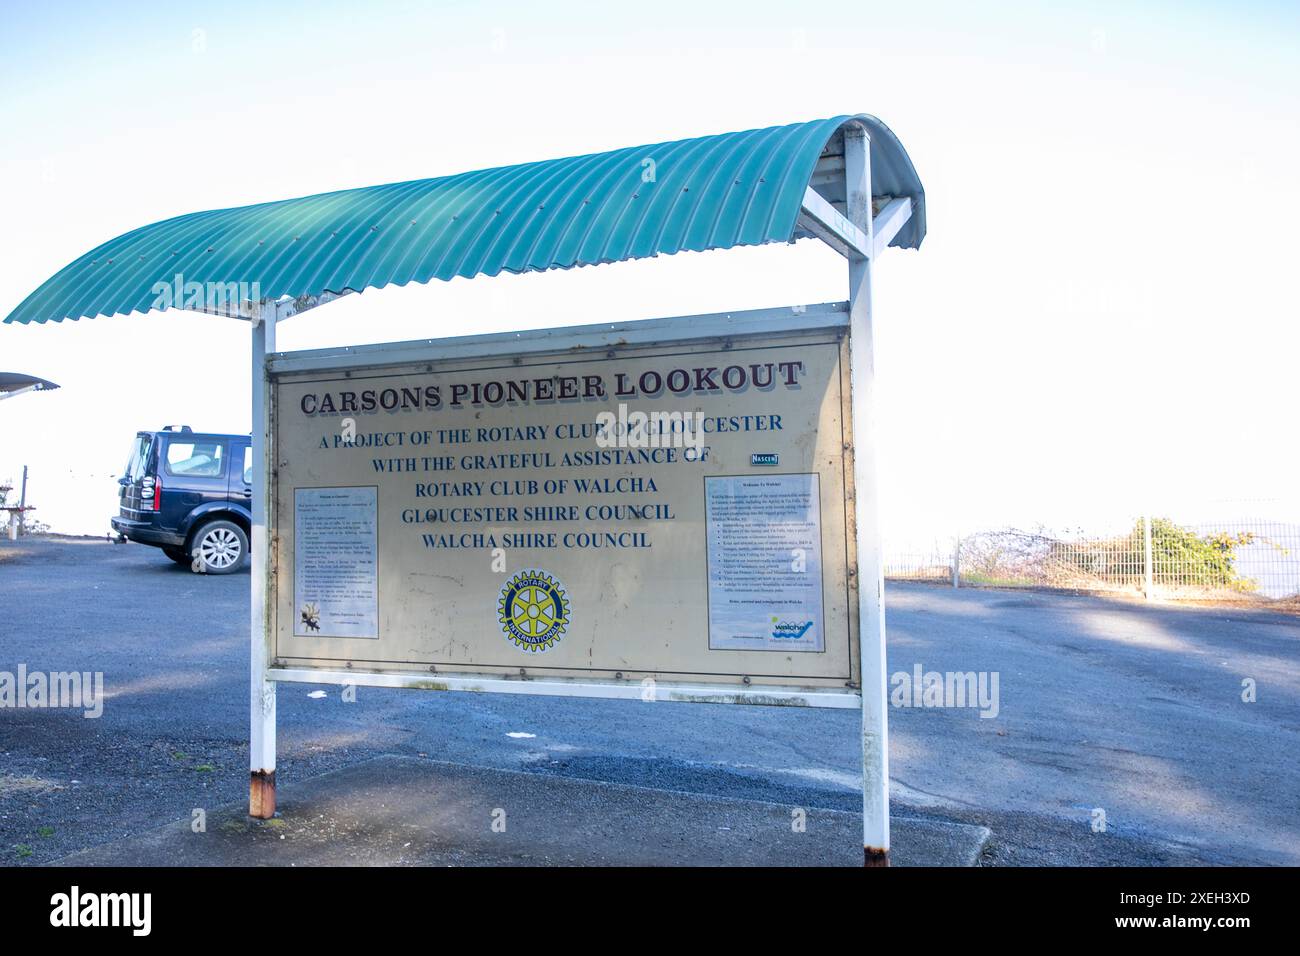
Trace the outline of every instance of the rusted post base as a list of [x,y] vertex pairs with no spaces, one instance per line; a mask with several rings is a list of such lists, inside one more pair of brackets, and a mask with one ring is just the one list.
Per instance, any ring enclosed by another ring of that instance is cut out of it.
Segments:
[[276,805],[275,771],[253,771],[250,775],[250,788],[249,815],[254,818],[267,819],[274,817]]
[[889,850],[866,846],[864,849],[864,867],[889,867]]

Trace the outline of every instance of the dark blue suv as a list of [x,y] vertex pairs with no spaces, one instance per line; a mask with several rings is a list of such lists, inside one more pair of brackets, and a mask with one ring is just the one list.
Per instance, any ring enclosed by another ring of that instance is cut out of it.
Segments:
[[160,548],[169,558],[198,572],[225,574],[238,570],[246,563],[251,522],[251,441],[250,436],[195,432],[186,425],[176,429],[168,426],[162,431],[137,433],[124,476],[120,477],[120,513],[110,521],[113,528],[122,538]]

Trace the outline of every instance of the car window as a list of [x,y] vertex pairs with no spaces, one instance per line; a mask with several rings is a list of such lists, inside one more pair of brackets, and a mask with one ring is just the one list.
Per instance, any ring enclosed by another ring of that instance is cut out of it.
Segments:
[[223,443],[216,441],[173,441],[168,446],[166,454],[167,469],[172,475],[196,477],[220,477],[223,473],[222,457]]
[[126,477],[133,481],[139,480],[143,475],[148,462],[152,443],[152,435],[136,435],[131,454],[126,467]]
[[251,446],[244,446],[243,476],[243,480],[245,484],[252,485],[252,453]]

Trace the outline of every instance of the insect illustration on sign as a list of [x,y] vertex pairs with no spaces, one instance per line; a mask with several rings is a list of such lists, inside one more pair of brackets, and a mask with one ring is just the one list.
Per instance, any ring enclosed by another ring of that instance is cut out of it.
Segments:
[[320,611],[318,605],[312,602],[306,602],[302,607],[300,613],[301,621],[307,629],[314,632],[320,630]]

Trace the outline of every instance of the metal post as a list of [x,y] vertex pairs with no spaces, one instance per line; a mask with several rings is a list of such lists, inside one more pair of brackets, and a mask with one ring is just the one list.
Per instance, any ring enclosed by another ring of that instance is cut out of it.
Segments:
[[19,505],[20,509],[18,522],[20,534],[26,534],[25,520],[26,508],[26,496],[28,476],[28,466],[24,465],[23,467],[21,488]]
[[952,558],[952,586],[955,590],[960,588],[960,559],[961,537],[954,538]]
[[[850,359],[852,386],[854,493],[858,583],[862,717],[864,862],[871,867],[889,865],[889,791],[887,713],[888,708],[882,554],[877,495],[873,337],[871,307],[871,261],[859,255],[849,254]],[[852,123],[845,128],[846,218],[868,236],[868,249],[874,249],[869,138],[864,129]]]
[[1153,562],[1152,529],[1150,514],[1143,516],[1144,532],[1144,560],[1145,596],[1147,600],[1151,600],[1153,596]]
[[269,497],[272,476],[269,448],[271,413],[271,392],[266,370],[266,356],[275,351],[276,308],[273,302],[263,302],[253,316],[251,381],[252,387],[252,525],[250,539],[251,610],[250,617],[250,816],[265,819],[273,818],[275,811],[276,720],[276,684],[265,678],[272,650],[270,591],[271,550],[273,519]]

